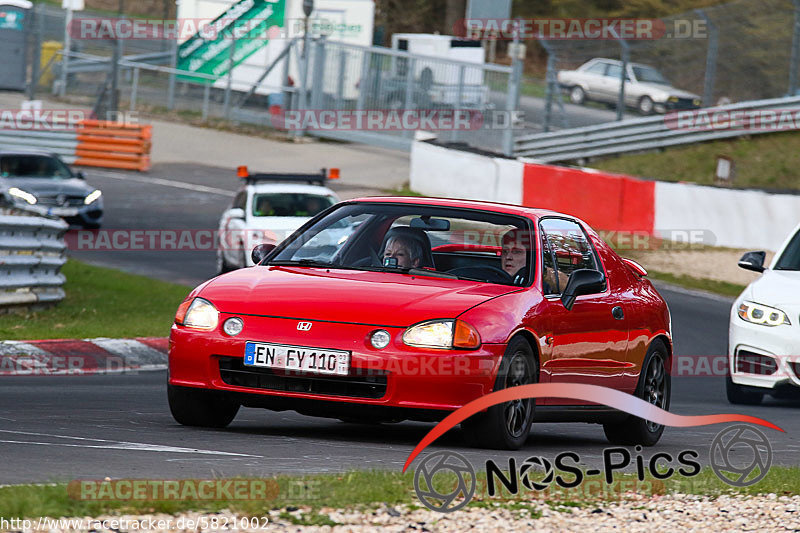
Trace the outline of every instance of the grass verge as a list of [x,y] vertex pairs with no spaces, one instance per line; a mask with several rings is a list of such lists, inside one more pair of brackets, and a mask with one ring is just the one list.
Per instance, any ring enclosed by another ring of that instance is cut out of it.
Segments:
[[62,269],[67,279],[65,286],[66,298],[55,307],[39,311],[15,313],[0,315],[0,339],[9,340],[109,337],[114,338],[126,338],[144,336],[168,336],[176,308],[189,292],[190,287],[156,280],[112,269],[94,266],[70,259]]
[[[296,524],[333,525],[329,518],[318,511],[323,508],[359,508],[383,505],[406,505],[413,509],[421,506],[414,493],[412,473],[370,470],[344,473],[297,476],[279,476],[273,479],[278,485],[277,497],[269,499],[255,500],[183,501],[121,500],[87,501],[70,497],[65,484],[7,486],[0,488],[0,516],[17,518],[97,516],[107,514],[175,513],[197,510],[212,512],[226,509],[244,516],[263,516],[272,510],[281,510],[281,517]],[[750,487],[738,488],[723,484],[708,467],[692,478],[676,476],[666,482],[661,489],[649,491],[645,488],[639,495],[648,496],[667,493],[689,494],[714,497],[724,494],[756,495],[761,494],[794,495],[800,493],[800,467],[773,467],[765,478]],[[517,510],[533,503],[540,503],[564,510],[626,499],[626,494],[613,491],[598,490],[589,494],[587,490],[559,493],[530,491],[521,486],[519,495],[512,498],[490,498],[485,495],[485,476],[479,473],[476,497],[469,505],[473,507],[497,506]],[[615,480],[635,483],[635,474],[615,475]]]
[[671,182],[686,181],[709,185],[714,184],[717,155],[724,155],[733,159],[735,167],[735,176],[732,187],[749,187],[779,190],[800,190],[800,176],[796,171],[796,155],[800,149],[800,132],[784,132],[735,139],[694,144],[690,146],[673,148],[662,152],[625,155],[590,163],[593,168]]
[[688,276],[656,271],[648,270],[648,277],[652,279],[661,281],[686,288],[705,291],[724,296],[736,298],[744,291],[745,286],[729,282],[696,278]]

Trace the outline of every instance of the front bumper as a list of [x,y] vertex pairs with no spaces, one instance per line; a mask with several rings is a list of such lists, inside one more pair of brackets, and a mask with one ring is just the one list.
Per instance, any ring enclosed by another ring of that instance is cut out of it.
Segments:
[[[485,344],[475,351],[439,350],[407,347],[400,339],[405,328],[381,328],[377,326],[315,321],[311,332],[297,332],[298,319],[220,314],[220,325],[230,316],[240,316],[245,322],[244,330],[237,337],[230,337],[221,332],[220,327],[210,333],[173,325],[170,337],[169,362],[169,381],[171,385],[210,389],[253,397],[280,398],[281,408],[301,410],[307,414],[317,404],[322,415],[331,402],[419,410],[454,410],[493,390],[494,379],[506,345]],[[351,351],[351,370],[349,376],[331,376],[247,367],[242,364],[247,340]],[[377,350],[369,344],[369,335],[377,329],[386,329],[393,337],[388,348]]]
[[786,387],[800,387],[800,327],[796,322],[797,313],[792,318],[792,324],[772,327],[749,323],[739,318],[735,311],[738,306],[738,301],[733,307],[730,320],[729,335],[729,367],[732,381],[736,384],[774,390]]

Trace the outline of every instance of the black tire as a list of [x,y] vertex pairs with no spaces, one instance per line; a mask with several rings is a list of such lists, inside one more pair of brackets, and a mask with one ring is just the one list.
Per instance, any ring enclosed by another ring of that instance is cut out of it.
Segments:
[[[521,448],[527,440],[533,420],[535,405],[535,399],[523,399],[493,406],[483,413],[478,413],[461,423],[462,432],[467,443],[471,446],[483,448],[514,450]],[[494,386],[494,392],[515,386],[537,383],[539,375],[539,365],[530,344],[523,337],[514,337],[506,348]]]
[[729,374],[726,377],[726,393],[728,401],[733,404],[742,405],[757,405],[761,404],[765,393],[754,389],[756,388],[739,385],[733,382]]
[[235,270],[235,267],[233,267],[226,261],[223,253],[219,250],[217,250],[216,265],[218,275],[224,274]]
[[[667,365],[668,357],[668,350],[662,341],[656,340],[650,346],[644,360],[638,384],[634,395],[665,410],[669,409],[671,390],[671,379]],[[611,444],[652,446],[659,442],[665,426],[630,415],[620,422],[604,424],[604,433]]]
[[170,410],[174,419],[182,425],[190,426],[216,428],[223,428],[229,425],[235,417],[240,407],[238,403],[231,402],[218,393],[201,389],[168,385],[168,399]]
[[569,88],[569,98],[570,102],[577,105],[581,105],[585,103],[586,98],[586,94],[584,90],[579,86],[574,86]]
[[645,95],[640,98],[637,105],[638,112],[642,115],[646,116],[652,114],[655,106],[653,101],[650,97]]

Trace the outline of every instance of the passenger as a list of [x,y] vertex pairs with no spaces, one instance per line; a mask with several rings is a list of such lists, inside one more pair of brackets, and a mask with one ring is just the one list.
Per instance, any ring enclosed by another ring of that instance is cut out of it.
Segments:
[[258,216],[274,216],[275,214],[274,210],[271,205],[267,196],[260,196],[256,204],[255,215]]

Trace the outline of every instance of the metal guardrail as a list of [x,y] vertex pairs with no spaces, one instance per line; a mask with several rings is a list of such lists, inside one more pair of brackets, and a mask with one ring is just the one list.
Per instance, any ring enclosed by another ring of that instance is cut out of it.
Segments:
[[[594,157],[642,151],[740,136],[781,131],[764,128],[725,128],[713,129],[693,127],[681,128],[675,114],[649,117],[618,122],[516,137],[514,155],[518,157],[529,157],[545,163],[584,160]],[[728,116],[736,112],[752,112],[773,110],[800,111],[800,96],[746,102],[691,111],[686,113],[704,112],[709,116]]]
[[0,310],[15,307],[43,304],[52,304],[63,300],[65,294],[62,287],[66,277],[59,271],[66,261],[64,234],[69,226],[62,220],[41,216],[40,209],[22,210],[15,208],[2,208],[0,212]]
[[77,133],[75,129],[61,131],[26,129],[0,129],[0,150],[26,150],[33,149],[56,153],[61,156],[64,161],[70,164],[74,163],[76,159],[76,149],[78,145]]

